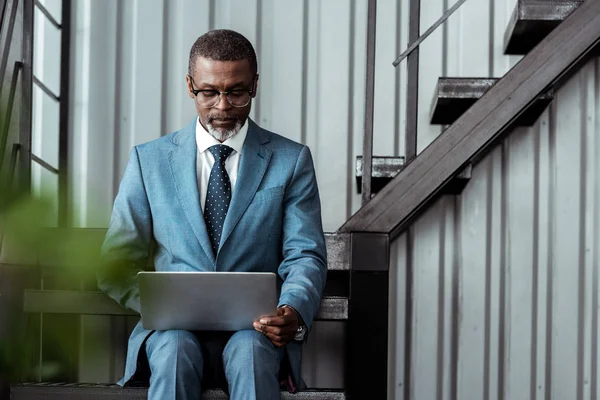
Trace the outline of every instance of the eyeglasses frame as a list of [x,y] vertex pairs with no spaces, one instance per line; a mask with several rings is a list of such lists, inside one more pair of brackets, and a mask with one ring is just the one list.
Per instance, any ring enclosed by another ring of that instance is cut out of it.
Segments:
[[[248,90],[234,90],[226,91],[222,92],[215,89],[194,89],[195,83],[191,75],[187,74],[190,80],[191,86],[191,92],[195,95],[196,102],[199,106],[208,109],[213,108],[220,103],[221,99],[221,95],[225,94],[227,102],[234,108],[242,108],[247,106],[251,101],[255,92],[255,84],[259,74],[255,74],[252,83],[252,89]],[[219,94],[214,104],[208,107],[199,105],[197,99],[197,97],[200,92],[215,92]],[[236,105],[232,104],[228,96],[229,94],[235,92],[248,92],[250,96],[247,103],[243,105]]]

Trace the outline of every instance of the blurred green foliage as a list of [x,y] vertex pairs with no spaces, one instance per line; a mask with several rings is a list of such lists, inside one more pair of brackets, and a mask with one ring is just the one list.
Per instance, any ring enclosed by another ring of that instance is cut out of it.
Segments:
[[[100,244],[97,237],[91,237],[79,231],[64,229],[49,229],[56,217],[56,194],[48,193],[36,196],[27,191],[18,190],[18,182],[10,176],[9,153],[12,145],[11,138],[6,135],[8,139],[7,151],[0,169],[0,238],[2,238],[0,258],[0,381],[16,382],[41,378],[46,380],[67,379],[76,379],[76,368],[78,360],[78,343],[79,315],[44,315],[43,320],[40,314],[27,314],[23,312],[23,288],[40,289],[43,280],[45,289],[95,289],[95,272],[98,265]],[[6,114],[0,106],[0,129],[4,129],[3,118]],[[43,340],[43,358],[40,344]],[[5,136],[0,131],[0,141]],[[48,360],[40,364],[40,359]]]

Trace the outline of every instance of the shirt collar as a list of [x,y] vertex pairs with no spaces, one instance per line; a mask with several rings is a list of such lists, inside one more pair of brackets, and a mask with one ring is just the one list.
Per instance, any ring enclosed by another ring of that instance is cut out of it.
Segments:
[[196,141],[198,152],[202,153],[212,146],[220,144],[226,145],[234,149],[234,151],[241,154],[244,142],[246,138],[248,129],[248,118],[244,123],[239,132],[232,137],[221,143],[216,139],[203,127],[198,118],[197,117],[196,128]]

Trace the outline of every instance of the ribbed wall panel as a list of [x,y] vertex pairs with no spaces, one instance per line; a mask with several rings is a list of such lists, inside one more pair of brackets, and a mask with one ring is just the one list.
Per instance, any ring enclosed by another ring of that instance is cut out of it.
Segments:
[[[445,196],[419,218],[409,230],[394,242],[392,252],[392,323],[395,331],[390,336],[395,355],[391,360],[390,399],[511,399],[535,400],[596,399],[598,385],[598,337],[600,226],[600,59],[589,63],[556,93],[556,99],[534,127],[516,130],[473,168],[473,178],[460,196]],[[405,321],[407,284],[412,286],[413,300],[409,307],[410,321]]]
[[[74,151],[72,155],[73,175],[73,200],[79,205],[76,220],[81,226],[106,226],[114,196],[131,147],[181,128],[195,116],[195,110],[185,88],[189,49],[196,38],[211,28],[230,28],[240,31],[254,43],[259,59],[259,93],[251,115],[261,126],[311,146],[322,196],[324,226],[327,231],[334,231],[361,206],[355,180],[355,158],[362,153],[362,135],[364,123],[367,0],[251,0],[161,0],[101,1],[80,0],[74,3],[74,96],[73,131]],[[429,124],[429,114],[437,79],[441,76],[502,76],[516,59],[502,55],[504,31],[515,0],[470,0],[422,45],[419,85],[419,151],[427,146],[443,129]],[[406,61],[396,68],[390,63],[408,47],[409,11],[407,0],[378,1],[375,92],[374,154],[386,156],[404,155],[407,92]],[[422,33],[453,4],[447,0],[422,0],[421,28]]]
[[[395,242],[391,308],[390,399],[552,399],[593,398],[597,388],[598,252],[600,217],[599,162],[599,68],[597,63],[586,68],[559,92],[557,99],[534,128],[518,130],[474,168],[473,179],[460,197],[442,199]],[[354,158],[361,153],[364,116],[367,0],[142,0],[74,1],[74,30],[72,194],[78,210],[75,219],[80,226],[106,227],[114,196],[131,147],[183,127],[196,114],[185,88],[189,48],[195,39],[210,28],[233,28],[243,33],[253,42],[259,55],[260,90],[251,115],[260,125],[311,146],[322,196],[324,228],[333,232],[361,205],[354,178]],[[516,0],[470,0],[422,45],[420,53],[418,148],[422,151],[443,129],[428,123],[434,88],[439,77],[501,77],[520,57],[503,56],[503,36]],[[378,1],[375,91],[375,155],[403,155],[407,95],[406,61],[395,70],[391,63],[408,45],[408,1],[402,0]],[[304,373],[310,386],[343,387],[343,324],[316,324],[313,341],[308,344]],[[83,330],[105,329],[113,337],[93,349],[82,347],[81,375],[89,380],[114,380],[122,373],[122,357],[113,355],[96,370],[88,361],[101,351],[122,353],[129,324],[114,317],[110,330],[106,317],[93,317]],[[454,4],[452,0],[422,0],[421,33]],[[407,314],[404,294],[407,283],[413,286],[414,302]],[[408,263],[414,268],[409,282],[405,273]]]

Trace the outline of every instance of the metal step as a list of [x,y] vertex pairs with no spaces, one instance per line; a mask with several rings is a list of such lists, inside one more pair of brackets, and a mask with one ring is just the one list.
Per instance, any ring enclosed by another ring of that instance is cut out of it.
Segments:
[[[373,163],[372,193],[377,193],[399,173],[400,173],[404,166],[404,157],[393,157],[377,156],[373,158]],[[442,191],[443,194],[452,194],[456,195],[461,193],[471,178],[472,168],[469,164],[445,186]],[[356,171],[357,191],[361,194],[361,189],[363,173],[363,160],[362,156],[357,156],[356,165]]]
[[[373,156],[371,189],[372,193],[377,193],[393,178],[401,171],[405,163],[405,157],[385,156]],[[357,156],[356,163],[356,173],[357,193],[362,193],[363,162],[363,156]]]
[[[121,400],[143,400],[147,399],[147,388],[122,388],[116,385],[80,384],[27,383],[11,386],[11,400]],[[291,394],[285,391],[281,391],[281,398],[285,400],[342,400],[346,399],[345,393],[338,391],[309,390]],[[229,397],[221,390],[208,390],[204,392],[203,400],[225,400]]]
[[551,31],[563,21],[585,1],[583,0],[518,0],[505,33],[504,42],[505,54],[514,55],[525,55],[544,39]]
[[[25,289],[23,297],[23,311],[29,313],[73,314],[92,315],[117,315],[132,316],[137,315],[135,312],[122,308],[113,300],[101,292],[61,290],[37,290]],[[338,297],[330,296],[323,298],[317,320],[347,320],[348,316],[348,299],[344,297]]]
[[[440,78],[434,96],[430,119],[432,124],[451,125],[461,116],[495,84],[500,79],[494,78]],[[545,109],[554,98],[553,90],[550,90],[536,100],[517,120],[516,124],[522,126],[529,126],[534,124]]]

